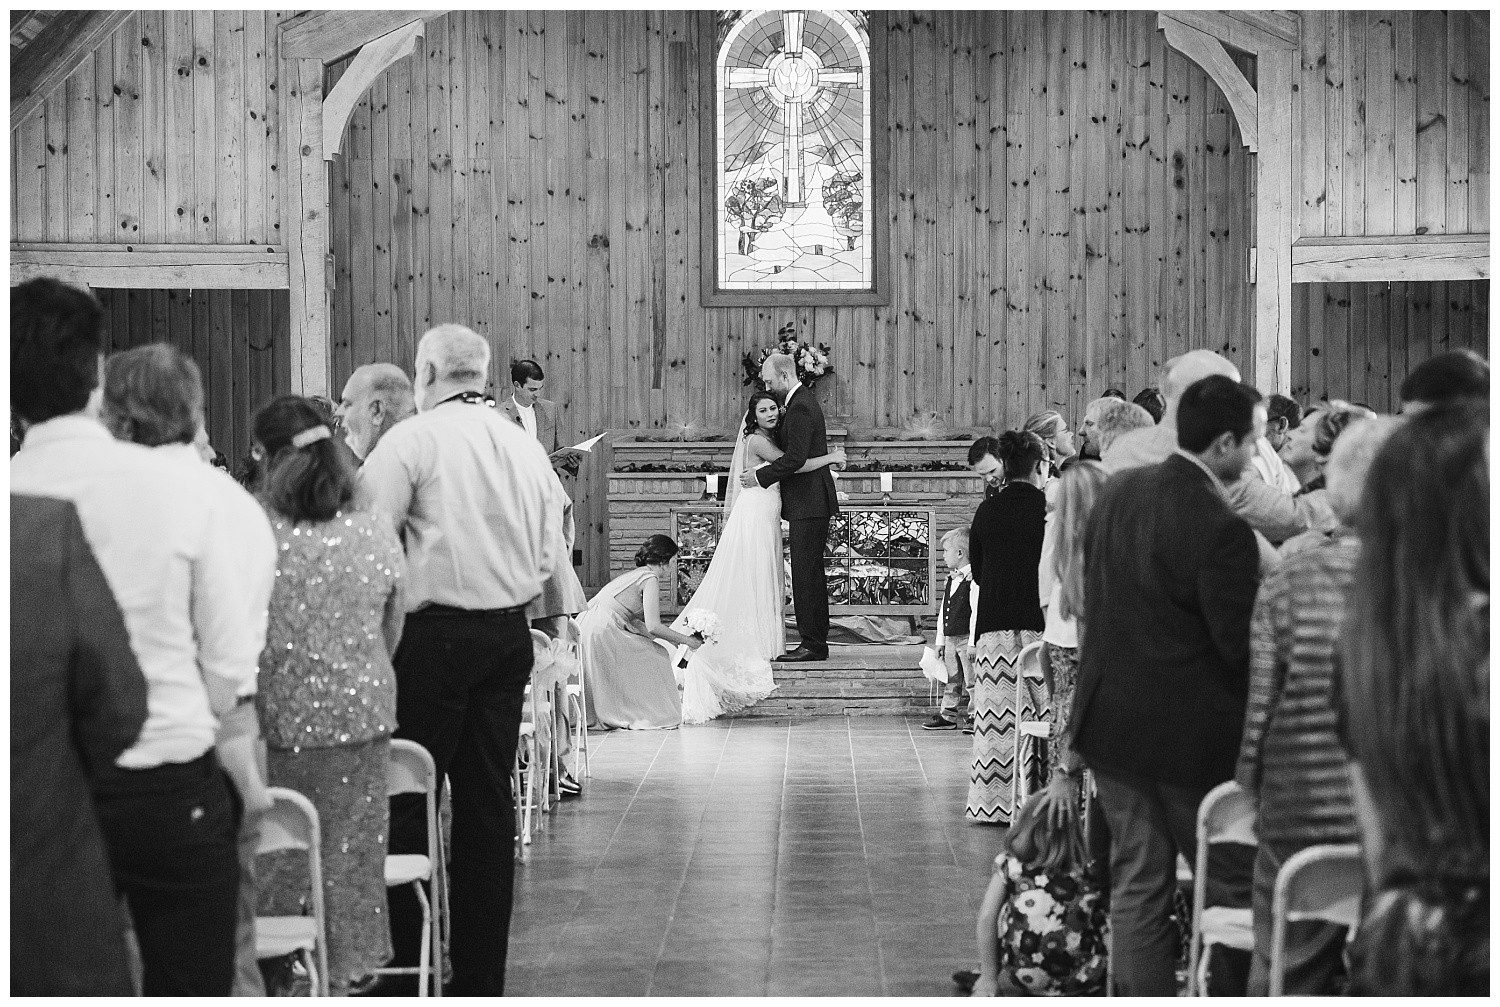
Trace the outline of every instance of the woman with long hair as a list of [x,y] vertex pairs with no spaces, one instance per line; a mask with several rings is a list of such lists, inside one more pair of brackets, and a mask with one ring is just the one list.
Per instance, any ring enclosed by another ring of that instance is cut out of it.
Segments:
[[970,529],[970,566],[979,594],[975,618],[975,690],[971,701],[974,714],[973,762],[966,814],[970,820],[988,824],[1009,824],[1011,817],[1012,779],[1017,772],[1035,775],[1035,755],[1022,762],[1017,756],[1017,706],[1023,719],[1035,719],[1039,708],[1036,683],[1018,679],[1020,651],[1040,638],[1044,626],[1038,579],[1047,504],[1043,490],[1047,469],[1047,449],[1037,434],[1009,430],[998,439],[997,450],[1005,481],[999,493],[981,502]]
[[1489,575],[1488,408],[1483,400],[1463,400],[1418,413],[1391,436],[1371,467],[1355,524],[1363,547],[1354,573],[1342,643],[1342,727],[1353,770],[1355,802],[1374,889],[1351,954],[1351,989],[1359,993],[1395,995],[1483,995],[1488,993],[1489,877],[1489,692],[1488,687]]
[[695,647],[702,641],[662,624],[660,616],[660,595],[668,564],[680,549],[667,535],[657,534],[648,537],[635,554],[635,568],[614,578],[598,592],[578,619],[581,663],[587,686],[588,721],[606,728],[649,730],[677,728],[681,723],[681,700],[669,652],[656,642]]
[[1046,410],[1032,415],[1023,424],[1022,431],[1035,434],[1040,438],[1046,449],[1050,477],[1056,477],[1062,463],[1076,454],[1074,436],[1062,415],[1055,410]]
[[[757,703],[775,689],[770,660],[785,651],[784,616],[785,597],[780,486],[740,488],[739,472],[778,459],[782,454],[773,436],[780,423],[781,409],[770,392],[756,391],[749,398],[727,484],[725,520],[709,566],[672,629],[687,633],[686,613],[699,610],[715,614],[722,628],[721,636],[695,650],[683,672],[682,719],[688,723],[701,723]],[[808,459],[798,471],[807,472],[846,460],[842,448]]]
[[[270,604],[266,647],[260,659],[257,707],[267,750],[269,783],[299,791],[311,800],[320,816],[330,991],[339,994],[391,958],[384,872],[388,829],[387,773],[390,737],[396,725],[396,685],[391,663],[405,620],[400,588],[406,565],[400,544],[383,519],[356,506],[357,470],[352,453],[311,400],[284,394],[263,407],[254,418],[254,436],[263,467],[260,495],[278,543],[278,568]],[[306,874],[300,860],[280,857],[261,898],[263,914],[298,915]]]

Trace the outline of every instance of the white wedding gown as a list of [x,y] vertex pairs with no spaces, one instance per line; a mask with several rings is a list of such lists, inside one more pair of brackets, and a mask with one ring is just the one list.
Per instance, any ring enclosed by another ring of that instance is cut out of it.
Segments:
[[[696,608],[716,613],[722,630],[717,642],[705,643],[692,653],[683,672],[682,720],[686,723],[701,723],[750,706],[766,697],[776,688],[769,659],[784,652],[784,583],[780,487],[741,489],[732,505],[707,571],[683,613]],[[688,632],[681,615],[672,628],[680,632]]]

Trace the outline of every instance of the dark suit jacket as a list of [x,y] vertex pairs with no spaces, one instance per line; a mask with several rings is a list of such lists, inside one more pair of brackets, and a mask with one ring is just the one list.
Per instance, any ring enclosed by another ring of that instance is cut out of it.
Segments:
[[[554,401],[538,398],[534,404],[534,412],[537,424],[537,438],[546,452],[550,454],[562,446],[558,442],[558,428],[557,424],[558,408]],[[512,395],[507,397],[499,404],[503,413],[519,425],[523,425]]]
[[974,629],[975,636],[998,630],[1042,630],[1045,624],[1039,596],[1038,573],[1045,530],[1046,498],[1043,491],[1027,482],[1008,483],[996,496],[985,499],[977,509],[970,531],[970,562],[974,580],[980,589]]
[[90,778],[135,742],[147,714],[145,681],[131,648],[120,610],[86,541],[76,511],[67,501],[12,495],[11,500],[12,551],[11,560],[11,905],[12,995],[132,995],[121,916],[91,793]]
[[798,474],[797,470],[811,457],[817,457],[828,453],[825,420],[820,406],[809,388],[799,387],[791,396],[777,430],[779,444],[784,452],[782,457],[758,469],[755,476],[762,487],[780,482],[782,489],[782,516],[789,520],[824,518],[838,512],[837,495],[830,468],[826,466],[812,472]]
[[1110,478],[1088,524],[1085,545],[1085,597],[1080,670],[1072,716],[1075,748],[1091,768],[1136,774],[1158,782],[1187,787],[1210,787],[1233,777],[1247,703],[1250,619],[1258,587],[1258,553],[1251,526],[1232,511],[1205,471],[1176,454],[1159,465],[1127,470]]

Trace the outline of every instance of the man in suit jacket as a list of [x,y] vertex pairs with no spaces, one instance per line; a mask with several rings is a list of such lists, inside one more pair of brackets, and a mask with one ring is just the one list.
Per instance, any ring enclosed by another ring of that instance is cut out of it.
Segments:
[[828,658],[828,595],[824,556],[831,516],[838,511],[837,492],[828,466],[806,473],[797,472],[807,459],[828,453],[825,422],[821,407],[809,390],[800,386],[792,356],[773,353],[763,364],[761,376],[768,390],[783,397],[784,414],[777,428],[777,440],[784,453],[780,458],[756,470],[752,475],[763,488],[779,482],[782,487],[782,516],[789,522],[794,606],[801,644],[778,660],[819,661]]
[[130,643],[119,607],[91,551],[73,505],[65,500],[11,495],[12,542],[25,546],[12,551],[11,592],[11,994],[25,996],[131,996],[133,991],[125,943],[125,919],[118,902],[91,789],[96,774],[134,744],[147,717],[146,683]]
[[1100,803],[1111,833],[1113,969],[1119,995],[1176,995],[1175,936],[1169,921],[1178,852],[1194,860],[1196,810],[1210,788],[1233,777],[1247,699],[1250,619],[1258,584],[1257,546],[1250,525],[1226,503],[1224,483],[1239,476],[1264,432],[1266,413],[1258,391],[1218,374],[1195,383],[1182,393],[1177,414],[1178,451],[1159,465],[1132,469],[1110,479],[1090,519],[1085,540],[1085,618],[1079,678],[1073,709],[1074,747],[1095,774]]
[[504,413],[539,441],[549,455],[560,448],[558,441],[557,403],[540,397],[545,381],[544,372],[536,362],[531,360],[518,360],[511,363],[513,394],[502,402],[500,407]]

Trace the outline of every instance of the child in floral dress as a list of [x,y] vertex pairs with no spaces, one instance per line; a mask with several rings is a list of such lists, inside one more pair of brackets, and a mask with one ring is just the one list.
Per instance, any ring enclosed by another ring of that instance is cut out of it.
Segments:
[[1017,995],[1065,996],[1098,995],[1106,983],[1108,887],[1094,878],[1088,869],[1081,825],[1075,815],[1062,824],[1052,822],[1042,792],[1032,795],[1023,806],[1000,854],[978,918],[978,944],[981,972],[972,992],[974,996]]

